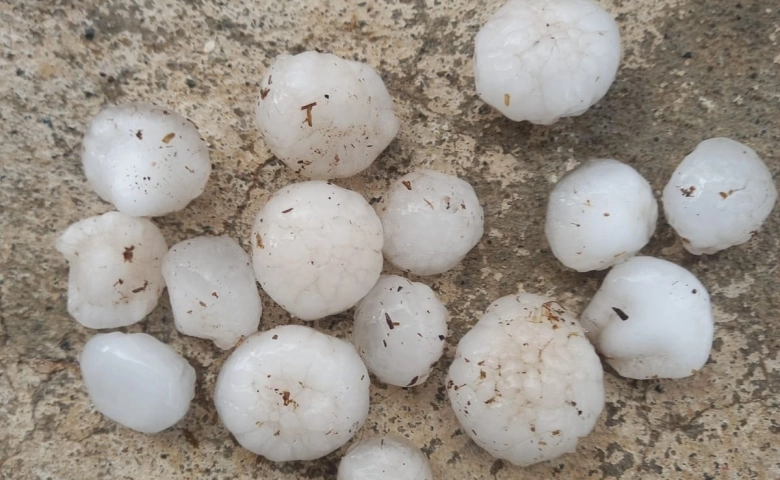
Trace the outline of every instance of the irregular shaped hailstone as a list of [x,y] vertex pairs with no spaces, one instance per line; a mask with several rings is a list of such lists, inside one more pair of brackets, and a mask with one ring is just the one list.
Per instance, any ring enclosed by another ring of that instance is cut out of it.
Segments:
[[606,360],[621,376],[637,379],[664,378],[682,378],[692,375],[706,363],[712,346],[714,324],[708,292],[698,279],[686,269],[665,260],[651,257],[634,257],[615,267],[609,272],[597,293],[580,318],[589,338]]
[[184,417],[194,396],[196,375],[192,366],[180,355],[170,347],[151,336],[143,333],[128,334],[113,332],[93,336],[86,344],[80,356],[80,365],[84,383],[90,398],[98,411],[109,418],[131,429],[144,433],[156,433],[171,427]]
[[432,275],[442,273],[456,266],[479,241],[483,233],[483,210],[471,185],[455,176],[428,170],[418,170],[402,177],[393,183],[378,209],[384,230],[384,254],[387,260],[399,268],[417,275]]
[[464,431],[480,446],[496,457],[524,466],[551,459],[575,450],[578,440],[592,431],[604,405],[603,371],[600,361],[576,319],[554,300],[531,294],[522,293],[501,298],[493,303],[482,318],[461,340],[449,372],[447,387],[451,404]]
[[352,345],[344,341],[304,326],[286,325],[251,336],[238,346],[222,367],[216,384],[215,403],[220,418],[242,447],[272,461],[312,460],[322,457],[344,445],[361,427],[368,415],[369,399],[369,377],[366,368]]
[[57,239],[56,248],[70,263],[67,310],[79,323],[88,328],[115,328],[133,324],[141,320],[154,309],[165,286],[161,270],[162,259],[167,251],[167,245],[161,231],[148,219],[131,217],[119,212],[109,212],[102,215],[87,218],[72,225]]
[[257,124],[269,149],[289,167],[309,178],[322,179],[349,177],[367,168],[391,142],[398,132],[399,122],[393,111],[393,102],[382,80],[372,68],[365,64],[340,58],[335,55],[310,51],[293,56],[283,55],[276,58],[263,79],[256,109]]
[[383,242],[381,222],[374,211],[360,194],[323,181],[311,181],[289,185],[276,193],[262,208],[256,217],[251,240],[255,274],[262,287],[271,298],[291,314],[304,320],[314,320],[349,309],[357,303],[375,284],[381,272],[383,260],[381,251]]
[[163,259],[162,272],[167,285],[176,327],[181,333],[214,341],[217,347],[224,349],[232,348],[241,338],[257,332],[262,311],[262,306],[249,256],[234,239],[226,237],[197,237],[174,245]]
[[433,480],[433,475],[427,457],[413,444],[407,439],[397,436],[368,437],[351,446],[341,461],[339,466],[337,480]]
[[431,369],[442,355],[447,331],[448,311],[427,285],[410,281],[398,276],[382,276],[371,291],[358,303],[354,316],[353,342],[369,370],[385,383],[403,387],[409,387],[421,384],[428,378]]
[[550,195],[546,218],[545,233],[554,255],[566,266],[581,272],[605,269],[634,255],[647,244],[655,229],[658,213],[658,208],[650,184],[633,168],[616,160],[608,159],[589,160],[564,176],[555,186]]
[[682,239],[684,247],[692,254],[711,254],[729,247],[747,242],[755,235],[774,207],[777,197],[777,191],[771,173],[755,151],[743,144],[727,138],[713,138],[700,143],[695,150],[680,163],[663,192],[663,202],[665,214],[671,226]]
[[159,216],[183,209],[195,198],[203,193],[211,171],[211,164],[207,146],[194,124],[182,116],[168,109],[151,105],[137,103],[106,108],[94,118],[84,139],[82,160],[85,174],[89,183],[101,198],[115,205],[116,209],[130,216]]
[[592,0],[510,0],[493,15],[478,33],[475,48],[474,68],[477,94],[487,103],[514,121],[526,120],[536,124],[550,125],[563,117],[581,115],[604,96],[615,79],[621,56],[621,47],[618,27],[612,16]]

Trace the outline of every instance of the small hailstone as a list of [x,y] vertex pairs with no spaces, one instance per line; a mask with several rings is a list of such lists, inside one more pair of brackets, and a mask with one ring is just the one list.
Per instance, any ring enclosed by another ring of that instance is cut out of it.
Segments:
[[83,166],[88,182],[100,197],[116,206],[117,210],[131,216],[160,216],[182,209],[204,191],[211,169],[207,145],[191,122],[173,111],[147,104],[129,104],[106,108],[93,119],[83,142]]
[[278,56],[263,78],[256,110],[256,120],[268,148],[289,167],[309,178],[322,179],[348,177],[368,168],[398,133],[399,122],[393,111],[393,102],[382,80],[372,68],[365,64],[340,58],[334,55],[309,51],[294,56],[284,55]]
[[418,275],[432,275],[442,273],[456,266],[479,241],[483,233],[483,210],[471,185],[458,177],[430,170],[418,170],[402,177],[392,184],[379,209],[380,216],[384,230],[384,254],[387,260],[399,268]]
[[545,233],[554,255],[565,265],[580,272],[605,269],[635,254],[647,244],[655,229],[658,213],[658,208],[650,184],[633,168],[616,160],[608,159],[599,159],[587,162],[570,172],[557,183],[551,193],[547,210]]
[[482,318],[461,340],[449,372],[447,387],[451,404],[464,431],[480,446],[496,457],[524,466],[554,458],[574,450],[579,439],[592,431],[604,405],[603,371],[599,359],[576,319],[555,301],[536,295],[522,293],[515,296],[506,296],[494,302]]
[[221,349],[232,348],[241,338],[256,333],[260,321],[262,306],[250,258],[235,240],[225,237],[198,237],[175,244],[163,259],[162,268],[170,297],[176,328],[184,334],[211,340]]
[[382,276],[373,288],[358,304],[354,316],[353,342],[369,370],[385,383],[403,387],[409,387],[421,384],[426,380],[432,367],[442,355],[447,331],[448,311],[427,285],[410,281],[398,276]]
[[119,212],[109,212],[102,215],[87,218],[72,225],[57,239],[56,248],[69,261],[68,312],[82,325],[89,328],[114,328],[130,325],[141,320],[154,309],[165,286],[161,270],[162,259],[167,251],[167,244],[159,229],[148,219],[128,216]]
[[218,413],[223,423],[234,436],[241,446],[272,461],[315,460],[343,446],[361,427],[368,415],[369,401],[369,375],[353,345],[305,326],[285,325],[251,336],[236,348],[222,367],[216,384],[215,401]]
[[580,317],[589,338],[606,360],[621,376],[637,379],[664,378],[682,378],[692,375],[706,363],[712,346],[714,325],[708,292],[698,279],[686,269],[665,260],[651,257],[634,257],[615,267],[609,272],[595,296]]
[[256,217],[251,238],[253,260],[256,277],[267,294],[277,303],[293,315],[304,320],[314,320],[349,309],[357,303],[373,286],[379,278],[382,267],[382,225],[375,212],[362,196],[354,192],[323,181],[310,181],[289,185],[277,192],[262,208]]
[[171,427],[184,417],[194,396],[196,375],[192,366],[180,355],[170,347],[151,336],[143,333],[128,334],[113,332],[93,336],[86,344],[80,356],[80,365],[84,382],[90,398],[98,411],[109,418],[131,429],[144,433],[156,433]]
[[680,163],[663,192],[663,205],[667,219],[676,232],[683,240],[684,247],[693,254],[711,254],[729,247],[747,242],[759,229],[772,210],[777,198],[777,191],[771,173],[753,149],[736,141],[725,138],[713,138],[700,143],[697,148]]
[[493,15],[479,32],[476,39],[474,66],[477,93],[484,101],[514,121],[528,120],[532,123],[550,125],[563,117],[580,115],[601,99],[615,79],[621,56],[620,36],[617,24],[611,15],[591,0],[510,0]]
[[427,457],[413,444],[405,438],[396,436],[369,437],[350,447],[350,448],[342,459],[339,466],[337,480],[433,480],[433,475]]

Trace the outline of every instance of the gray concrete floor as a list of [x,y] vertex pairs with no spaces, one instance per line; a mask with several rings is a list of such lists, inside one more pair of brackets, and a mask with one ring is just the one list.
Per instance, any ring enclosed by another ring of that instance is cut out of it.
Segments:
[[[104,105],[143,100],[169,106],[193,119],[210,145],[214,171],[205,194],[183,211],[157,220],[170,244],[200,234],[227,234],[247,245],[252,218],[271,191],[299,178],[272,158],[253,126],[252,109],[262,72],[278,53],[318,48],[370,63],[384,76],[402,121],[401,134],[374,166],[357,177],[338,182],[371,198],[380,197],[390,180],[421,165],[460,175],[473,183],[486,209],[486,233],[480,245],[453,271],[427,280],[448,305],[452,316],[447,352],[427,384],[409,391],[373,384],[370,418],[361,434],[401,432],[424,449],[439,479],[582,478],[780,478],[780,329],[777,261],[780,220],[777,210],[752,242],[711,256],[697,257],[685,253],[663,218],[647,252],[689,267],[711,291],[717,326],[710,362],[691,379],[631,382],[606,371],[607,406],[593,434],[582,441],[576,453],[526,469],[514,468],[483,453],[459,430],[441,382],[459,339],[492,300],[520,289],[552,295],[579,313],[605,274],[577,274],[562,267],[550,254],[541,228],[547,194],[556,179],[579,161],[592,157],[615,157],[636,166],[658,193],[679,161],[706,137],[727,136],[749,144],[765,159],[776,178],[780,169],[780,4],[772,0],[614,0],[601,3],[617,16],[624,38],[624,60],[619,76],[606,98],[584,115],[546,128],[509,122],[479,101],[474,93],[471,58],[475,33],[500,1],[456,0],[377,1],[139,0],[11,0],[0,3],[0,132],[0,477],[12,479],[165,478],[333,479],[342,450],[316,462],[273,464],[242,450],[219,423],[211,399],[217,372],[227,355],[206,342],[177,334],[166,297],[146,321],[125,330],[147,332],[171,344],[198,369],[197,395],[190,412],[180,424],[160,434],[146,437],[113,424],[92,409],[82,384],[76,358],[91,332],[66,315],[67,264],[52,247],[57,234],[76,220],[110,210],[87,186],[80,164],[80,142],[87,123]],[[350,334],[349,313],[316,324],[316,328],[341,336]],[[263,329],[291,320],[266,297]]]

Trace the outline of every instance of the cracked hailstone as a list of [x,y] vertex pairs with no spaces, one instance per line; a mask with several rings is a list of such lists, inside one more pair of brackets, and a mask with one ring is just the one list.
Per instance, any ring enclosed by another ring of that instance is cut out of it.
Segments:
[[478,242],[483,234],[484,217],[482,208],[472,186],[458,177],[430,170],[418,170],[402,177],[393,183],[378,209],[384,231],[384,256],[395,266],[405,271],[420,275],[432,275],[442,273],[455,267]]
[[369,377],[365,366],[351,344],[305,326],[285,325],[251,336],[237,347],[222,367],[216,385],[215,400],[217,411],[222,422],[243,448],[272,461],[314,460],[336,450],[352,438],[367,418],[369,405]]
[[616,266],[609,272],[596,294],[581,316],[581,323],[598,351],[621,376],[636,379],[665,378],[683,378],[691,375],[703,367],[709,356],[713,340],[714,323],[709,294],[703,285],[692,273],[673,263],[658,258],[639,256]]
[[755,235],[774,207],[777,197],[777,190],[770,171],[753,149],[728,138],[713,138],[700,143],[695,150],[679,164],[663,192],[663,204],[666,217],[672,227],[683,240],[684,247],[692,254],[710,254],[748,241]]
[[163,259],[162,272],[166,282],[176,327],[181,333],[214,341],[217,347],[227,349],[232,347],[243,337],[249,336],[257,331],[262,313],[262,306],[250,257],[235,240],[227,237],[196,237],[174,245]]
[[264,76],[256,109],[256,122],[270,151],[292,169],[308,178],[321,179],[350,177],[368,168],[395,137],[399,128],[399,122],[393,111],[393,102],[382,80],[371,67],[363,63],[343,59],[331,54],[309,51],[294,56],[284,55],[277,57]]
[[90,398],[98,411],[109,418],[131,429],[144,433],[157,433],[174,425],[186,415],[194,395],[196,375],[192,366],[180,355],[169,346],[149,335],[142,333],[127,334],[119,332],[94,335],[86,344],[79,360],[84,383]]
[[68,298],[67,303],[68,312],[82,325],[89,328],[114,328],[131,325],[141,320],[154,309],[165,286],[161,270],[162,259],[167,251],[167,245],[161,231],[148,219],[128,216],[119,212],[109,212],[102,215],[87,218],[69,226],[56,241],[56,248],[69,262]]
[[349,309],[368,293],[380,276],[383,262],[382,251],[383,238],[381,222],[369,204],[357,193],[323,181],[309,181],[289,185],[281,189],[262,207],[255,220],[251,240],[255,274],[265,292],[279,305],[293,315],[304,320],[315,320]]
[[474,72],[477,91],[482,100],[512,120],[548,125],[556,122],[562,117],[581,115],[604,96],[615,79],[621,56],[620,36],[617,24],[611,15],[591,0],[510,0],[493,15],[478,33],[475,46]]
[[132,216],[160,216],[183,209],[195,198],[203,193],[211,171],[211,165],[207,146],[194,125],[189,120],[170,110],[152,105],[136,103],[105,108],[94,118],[84,139],[82,160],[85,174],[90,185],[101,198],[113,204],[119,211]]
[[581,272],[605,269],[634,255],[647,244],[655,229],[658,213],[658,208],[650,184],[633,168],[616,160],[608,159],[599,159],[586,162],[563,177],[555,186],[550,195],[546,217],[545,234],[555,257],[568,267]]
[[403,437],[386,435],[387,436],[366,438],[351,446],[340,462],[338,472],[337,480],[433,480],[433,476],[428,459],[415,445]]
[[522,293],[500,298],[491,305],[481,319],[461,340],[448,374],[447,389],[452,407],[464,431],[481,447],[496,457],[524,466],[551,459],[575,450],[578,440],[592,431],[604,405],[603,371],[599,359],[577,320],[554,300],[531,294]]
[[447,331],[448,312],[432,290],[425,284],[410,281],[400,276],[381,276],[374,287],[357,305],[354,316],[353,342],[369,370],[385,383],[403,387],[411,387],[423,383],[428,377],[432,368],[442,355]]

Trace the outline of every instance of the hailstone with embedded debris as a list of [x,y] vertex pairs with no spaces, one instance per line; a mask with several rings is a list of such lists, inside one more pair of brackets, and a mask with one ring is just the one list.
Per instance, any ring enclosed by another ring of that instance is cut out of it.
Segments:
[[381,437],[372,437],[364,439],[350,447],[340,462],[338,471],[337,480],[433,480],[433,474],[427,457],[413,444],[403,437],[386,435]]

